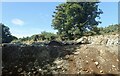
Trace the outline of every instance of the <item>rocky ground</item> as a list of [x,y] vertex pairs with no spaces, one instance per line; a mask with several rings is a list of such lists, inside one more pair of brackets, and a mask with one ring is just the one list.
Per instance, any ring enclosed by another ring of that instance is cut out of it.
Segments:
[[[58,64],[57,67],[60,66],[59,68],[62,67],[65,67],[67,71],[64,73],[69,74],[87,74],[85,73],[89,74],[93,73],[102,74],[108,74],[106,73],[113,74],[118,74],[119,70],[118,63],[119,63],[118,54],[118,46],[111,46],[111,47],[99,45],[81,45],[78,47],[77,48],[75,52],[72,52],[74,53],[70,55],[66,55],[65,58],[66,59],[62,59],[57,62],[56,63]],[[62,66],[59,64],[64,64],[62,65]],[[67,64],[67,66],[64,65],[65,64]]]
[[[52,75],[57,75],[61,74],[62,75],[66,75],[70,76],[70,75],[89,76],[120,76],[120,67],[119,62],[120,64],[119,58],[120,60],[120,54],[119,49],[120,45],[116,42],[111,42],[108,40],[110,42],[103,43],[105,44],[98,44],[100,43],[95,44],[95,42],[90,44],[82,44],[70,45],[58,46],[48,45],[44,46],[30,45],[23,45],[9,44],[5,44],[1,45],[3,50],[2,51],[2,76],[29,76]],[[103,40],[104,41],[99,41],[101,42],[105,41]],[[111,44],[109,45],[108,43],[109,43]],[[99,38],[101,37],[96,37]]]

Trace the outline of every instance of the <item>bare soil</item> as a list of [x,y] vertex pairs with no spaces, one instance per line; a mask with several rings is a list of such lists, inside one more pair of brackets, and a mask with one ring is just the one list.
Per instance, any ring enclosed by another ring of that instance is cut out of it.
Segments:
[[93,45],[87,44],[89,45],[80,45],[76,50],[72,56],[71,54],[68,60],[70,59],[72,61],[69,61],[69,67],[68,74],[74,74],[79,73],[84,74],[88,73],[86,74],[90,74],[94,72],[98,74],[108,74],[106,73],[113,74],[118,74],[119,70],[119,68],[120,68],[118,64],[119,64],[118,50],[118,46],[113,46],[97,45]]
[[[11,75],[18,76],[39,76],[45,74],[54,74],[52,75],[59,74],[67,74],[71,75],[76,74],[82,75],[80,74],[87,74],[93,76],[98,76],[92,74],[107,74],[107,76],[114,76],[113,74],[115,74],[115,76],[118,76],[120,75],[120,63],[119,59],[120,59],[119,47],[120,45],[113,45],[109,46],[103,45],[87,44],[83,44],[81,45],[71,45],[55,47],[51,46],[44,47],[34,46],[27,46],[23,47],[15,46],[3,46],[3,65],[3,74],[1,75],[6,76],[13,76]],[[109,74],[111,75],[108,75]]]

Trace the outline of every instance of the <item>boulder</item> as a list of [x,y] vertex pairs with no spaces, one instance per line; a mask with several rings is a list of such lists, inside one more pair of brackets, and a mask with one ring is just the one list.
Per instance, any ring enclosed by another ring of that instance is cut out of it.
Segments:
[[62,46],[63,44],[63,43],[56,41],[51,41],[47,44],[50,46]]
[[89,44],[88,38],[87,37],[83,37],[77,40],[76,41],[77,44]]

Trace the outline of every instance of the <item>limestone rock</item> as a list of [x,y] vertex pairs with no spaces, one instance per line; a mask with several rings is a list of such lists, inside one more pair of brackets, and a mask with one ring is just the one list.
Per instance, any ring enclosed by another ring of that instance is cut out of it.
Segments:
[[88,37],[83,37],[81,38],[77,40],[76,39],[77,44],[88,44],[89,42],[87,38]]

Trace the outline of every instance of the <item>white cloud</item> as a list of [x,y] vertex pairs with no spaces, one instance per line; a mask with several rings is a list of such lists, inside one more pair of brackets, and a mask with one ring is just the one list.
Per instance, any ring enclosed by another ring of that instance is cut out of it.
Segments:
[[11,23],[12,21],[13,24],[21,26],[24,25],[24,21],[20,20],[22,19],[14,18],[16,19],[12,19]]

